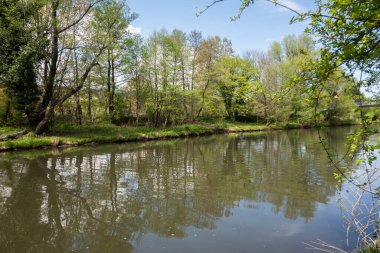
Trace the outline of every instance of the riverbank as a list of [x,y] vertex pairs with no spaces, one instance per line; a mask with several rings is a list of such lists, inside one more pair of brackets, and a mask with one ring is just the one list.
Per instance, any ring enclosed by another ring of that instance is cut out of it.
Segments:
[[[246,132],[261,131],[265,131],[285,128],[280,126],[270,126],[257,124],[241,123],[230,123],[208,124],[204,123],[202,124],[192,124],[164,128],[134,127],[128,126],[102,125],[81,126],[73,125],[68,125],[58,126],[53,133],[41,136],[35,136],[32,132],[26,135],[17,139],[4,141],[0,141],[0,151],[8,151],[22,149],[47,148],[52,147],[61,147],[85,145],[92,145],[106,143],[115,143],[166,139],[173,138],[208,135],[219,133]],[[0,129],[0,136],[17,132],[22,129],[14,128],[4,127]]]

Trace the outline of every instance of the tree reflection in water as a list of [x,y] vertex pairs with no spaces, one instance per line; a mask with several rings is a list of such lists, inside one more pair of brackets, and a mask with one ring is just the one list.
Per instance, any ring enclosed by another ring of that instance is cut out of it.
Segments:
[[[305,223],[312,219],[319,203],[327,203],[336,193],[337,184],[323,149],[317,142],[317,132],[310,130],[237,135],[215,136],[192,139],[135,144],[114,145],[53,151],[46,151],[41,155],[31,152],[1,154],[0,162],[0,252],[131,252],[136,244],[149,232],[164,237],[185,238],[189,226],[204,229],[215,229],[217,219],[234,216],[234,208],[246,201],[250,202],[244,208],[258,208],[263,203],[270,203],[273,212],[288,219],[303,218]],[[330,142],[342,149],[348,129],[330,129],[325,133]]]

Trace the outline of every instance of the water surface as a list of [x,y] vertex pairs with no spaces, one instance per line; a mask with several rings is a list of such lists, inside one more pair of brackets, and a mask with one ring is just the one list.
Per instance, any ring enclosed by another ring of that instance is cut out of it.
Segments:
[[[234,252],[238,253],[253,252],[309,252],[304,243],[320,239],[342,248],[346,248],[345,229],[342,222],[341,212],[336,202],[339,197],[338,185],[315,130],[293,130],[261,133],[226,135],[134,144],[126,144],[56,150],[43,150],[0,154],[0,252],[9,253],[40,252],[72,252],[153,253]],[[331,128],[323,132],[323,136],[332,148],[342,153],[345,140],[351,128]]]

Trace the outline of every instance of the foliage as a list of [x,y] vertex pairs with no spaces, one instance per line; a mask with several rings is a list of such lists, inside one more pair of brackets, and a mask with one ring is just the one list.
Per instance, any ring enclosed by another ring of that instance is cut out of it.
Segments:
[[217,86],[219,92],[223,99],[228,118],[234,120],[238,116],[245,113],[245,106],[249,95],[253,93],[255,88],[254,84],[256,73],[255,69],[248,60],[237,57],[222,57],[215,65],[212,73],[213,81]]
[[372,0],[368,1],[340,0],[331,0],[324,2],[317,0],[316,5],[317,9],[306,13],[295,20],[302,20],[308,17],[312,17],[307,31],[317,36],[322,44],[325,51],[323,55],[325,60],[329,60],[329,65],[336,66],[344,64],[352,73],[357,70],[362,71],[369,75],[370,79],[376,78],[380,69],[378,58],[380,53],[379,42],[379,16],[380,8],[378,1]]
[[3,0],[0,3],[0,60],[0,83],[4,84],[8,96],[14,103],[17,109],[26,114],[31,124],[34,121],[35,113],[39,99],[40,93],[37,83],[37,65],[44,56],[44,48],[47,43],[46,37],[36,35],[41,32],[39,28],[34,26],[34,23],[38,17],[37,13],[41,10],[44,5],[44,1],[36,0],[26,2],[17,0]]

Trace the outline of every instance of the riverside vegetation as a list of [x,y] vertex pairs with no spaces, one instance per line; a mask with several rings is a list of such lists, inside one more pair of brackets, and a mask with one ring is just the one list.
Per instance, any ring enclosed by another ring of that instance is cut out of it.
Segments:
[[[68,146],[102,143],[141,141],[183,137],[194,136],[207,135],[215,133],[243,132],[262,131],[273,129],[279,129],[280,127],[277,128],[264,125],[240,123],[231,123],[224,122],[212,124],[197,124],[174,126],[162,128],[123,126],[117,126],[109,124],[86,126],[61,125],[56,128],[54,132],[44,135],[38,136],[32,133],[27,134],[20,138],[7,140],[0,142],[0,151],[16,149],[35,148],[47,147]],[[22,129],[4,127],[0,129],[0,134],[7,135]]]

